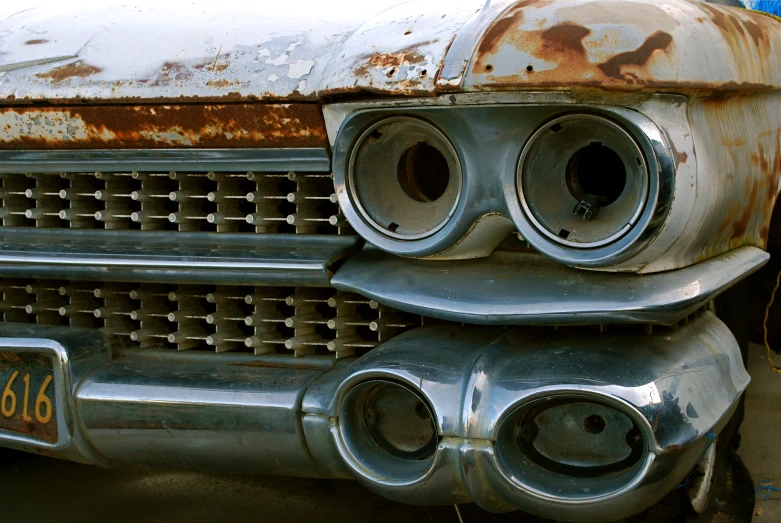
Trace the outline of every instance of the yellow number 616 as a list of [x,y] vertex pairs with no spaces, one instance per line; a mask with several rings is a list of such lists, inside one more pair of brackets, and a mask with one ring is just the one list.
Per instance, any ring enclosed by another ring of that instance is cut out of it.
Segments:
[[[38,422],[43,424],[47,423],[52,419],[53,411],[53,407],[50,399],[46,396],[45,391],[53,379],[52,375],[48,375],[41,386],[36,398],[34,410],[35,417]],[[17,398],[15,393],[11,388],[15,380],[19,376],[19,371],[15,370],[10,377],[3,391],[2,398],[0,398],[0,411],[4,417],[9,418],[13,416],[17,409]],[[25,421],[32,421],[32,417],[28,414],[28,405],[30,385],[30,374],[28,373],[23,376],[24,388],[24,393],[22,411],[22,419]]]

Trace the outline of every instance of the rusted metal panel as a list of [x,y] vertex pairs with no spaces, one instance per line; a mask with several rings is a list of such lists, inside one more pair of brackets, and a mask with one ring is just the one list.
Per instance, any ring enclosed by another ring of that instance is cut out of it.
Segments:
[[337,5],[316,0],[259,4],[251,0],[230,0],[220,3],[177,0],[166,2],[144,0],[130,4],[113,1],[75,5],[69,2],[44,8],[19,6],[0,7],[0,102],[61,101],[156,102],[276,100],[310,100],[323,93],[332,94],[368,90],[393,94],[434,94],[435,79],[450,43],[468,18],[481,8],[484,0],[437,0],[433,2],[402,2],[398,0],[344,1]]
[[762,248],[766,246],[773,209],[781,186],[781,92],[775,91],[751,96],[731,96],[724,98],[697,99],[690,101],[689,110],[697,166],[696,199],[692,199],[692,209],[682,233],[663,256],[644,268],[643,273],[690,265],[742,246],[752,245]]
[[294,104],[162,105],[154,105],[59,107],[20,107],[0,109],[0,148],[31,149],[162,148],[175,147],[222,148],[241,147],[245,148],[322,147],[328,145],[323,115],[318,105],[301,103]]
[[516,3],[496,19],[477,43],[461,85],[462,90],[549,88],[571,88],[576,87],[633,90],[643,89],[680,91],[695,89],[722,90],[753,90],[779,88],[781,84],[781,22],[760,13],[697,2],[674,0],[526,0]]

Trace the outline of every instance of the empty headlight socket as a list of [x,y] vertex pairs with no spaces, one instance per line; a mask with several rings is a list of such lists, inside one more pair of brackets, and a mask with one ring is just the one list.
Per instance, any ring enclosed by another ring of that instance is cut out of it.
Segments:
[[392,116],[373,123],[359,136],[350,153],[347,176],[347,186],[354,204],[363,219],[381,234],[397,240],[417,240],[429,237],[444,227],[452,216],[459,202],[463,183],[461,164],[453,146],[443,132],[429,122],[413,116]]
[[598,114],[576,113],[558,117],[544,124],[530,138],[522,151],[517,174],[518,193],[525,213],[533,226],[549,240],[570,248],[583,249],[605,246],[621,238],[636,224],[646,205],[649,192],[649,170],[642,149],[630,132],[614,120]]

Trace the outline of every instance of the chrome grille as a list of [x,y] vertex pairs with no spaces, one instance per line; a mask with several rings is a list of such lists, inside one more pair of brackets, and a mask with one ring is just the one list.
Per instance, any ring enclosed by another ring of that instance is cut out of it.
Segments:
[[144,348],[161,346],[179,350],[198,349],[218,352],[233,351],[253,352],[257,354],[291,353],[297,356],[333,353],[338,357],[349,356],[363,349],[368,349],[393,336],[422,324],[424,318],[400,312],[354,294],[329,289],[269,287],[212,286],[85,282],[21,279],[2,279],[0,309],[3,321],[52,325],[66,325],[98,329],[123,346]]
[[121,172],[24,173],[0,174],[0,218],[4,227],[32,227],[88,229],[135,229],[155,231],[208,231],[238,233],[352,234],[340,212],[333,189],[332,175],[328,173],[184,172],[180,171],[160,172]]

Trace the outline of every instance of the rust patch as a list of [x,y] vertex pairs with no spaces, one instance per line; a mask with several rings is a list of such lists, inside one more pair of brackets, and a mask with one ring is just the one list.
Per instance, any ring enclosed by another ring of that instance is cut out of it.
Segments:
[[209,87],[220,88],[224,88],[232,86],[236,86],[241,83],[237,81],[232,81],[225,79],[219,79],[215,80],[209,80],[204,84]]
[[477,51],[478,55],[483,55],[488,53],[495,52],[499,44],[512,29],[519,26],[523,20],[523,12],[519,5],[505,16],[494,23],[488,30],[480,42]]
[[49,41],[45,39],[32,39],[34,40],[29,40],[25,42],[25,45],[36,45],[46,43]]
[[[746,177],[744,183],[744,189],[739,200],[733,204],[729,213],[718,229],[719,235],[729,231],[729,248],[737,248],[758,235],[759,240],[764,246],[769,230],[769,225],[778,190],[778,185],[781,178],[781,129],[776,130],[775,150],[772,154],[766,150],[761,141],[756,144],[757,150],[749,155],[750,162],[760,171],[754,176]],[[746,145],[742,138],[731,140],[725,138],[722,142],[729,147]]]
[[704,3],[699,7],[707,11],[712,22],[715,25],[724,32],[729,32],[729,25],[727,21],[727,15],[720,10],[708,4]]
[[[703,16],[678,20],[658,6],[642,4],[645,8],[614,15],[606,14],[606,2],[583,0],[575,5],[541,9],[553,2],[547,0],[520,2],[489,27],[477,47],[477,51],[470,67],[478,89],[502,89],[539,87],[571,89],[597,89],[617,91],[702,91],[706,94],[773,89],[779,83],[778,76],[767,64],[776,62],[778,46],[771,37],[779,31],[778,21],[747,11],[702,4]],[[694,65],[698,56],[713,59],[713,49],[718,49],[731,69],[725,74],[699,71]],[[689,43],[694,24],[712,26],[709,34],[715,37],[708,50]],[[628,39],[642,36],[645,40],[637,47],[626,52]],[[525,55],[544,64],[525,62]],[[756,56],[751,61],[746,56]]]
[[678,151],[675,146],[671,143],[671,147],[676,163],[676,169],[681,165],[679,164],[685,163],[688,159],[688,155],[685,151],[681,152]]
[[[384,70],[390,68],[395,68],[419,64],[425,61],[426,57],[413,50],[405,50],[395,53],[381,53],[366,56],[364,62],[355,69],[356,76],[371,76],[372,72],[378,69]],[[393,76],[396,73],[388,74],[388,76]]]
[[55,107],[38,108],[32,107],[0,109],[0,148],[21,149],[169,148],[174,147],[223,148],[325,147],[328,143],[323,117],[318,104],[227,104],[222,105],[162,105]]
[[743,138],[739,137],[731,140],[731,139],[725,137],[722,141],[722,144],[727,147],[732,147],[745,145],[745,141]]
[[741,41],[751,38],[755,46],[765,49],[769,49],[770,39],[773,29],[768,26],[765,17],[759,18],[756,13],[748,11],[741,11],[741,19],[732,11],[716,5],[703,3],[699,5],[707,14],[709,19],[721,32],[730,43],[733,49],[739,50]]
[[765,151],[762,143],[758,143],[758,148],[756,153],[752,153],[750,157],[753,164],[759,167],[763,174],[768,177],[781,176],[781,128],[776,133],[776,150],[772,158]]
[[573,53],[585,57],[586,51],[582,40],[591,34],[591,30],[576,23],[566,22],[545,30],[541,33],[541,37],[543,44],[543,51],[547,53],[560,53],[558,54]]
[[[601,71],[609,77],[617,79],[626,77],[622,72],[622,67],[627,66],[644,66],[655,52],[660,51],[666,51],[672,42],[672,37],[668,32],[657,31],[646,39],[641,46],[634,50],[618,54],[613,57],[604,63],[598,66]],[[638,82],[642,80],[632,75]]]
[[86,64],[81,61],[77,61],[70,64],[55,68],[44,73],[41,73],[35,76],[41,78],[49,79],[52,83],[60,83],[68,79],[76,77],[87,77],[101,72],[103,69],[90,65]]

